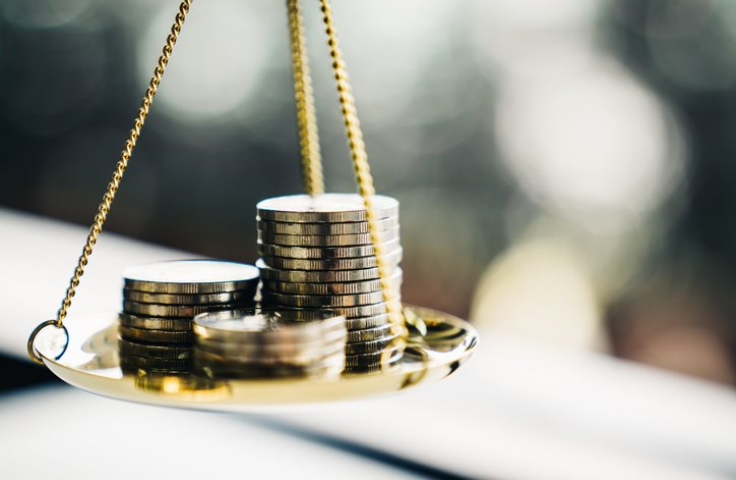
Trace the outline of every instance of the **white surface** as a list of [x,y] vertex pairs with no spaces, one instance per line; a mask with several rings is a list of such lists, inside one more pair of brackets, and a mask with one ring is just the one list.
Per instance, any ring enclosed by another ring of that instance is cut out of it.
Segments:
[[[382,449],[447,470],[474,477],[510,479],[570,480],[629,479],[663,480],[732,478],[736,476],[736,393],[730,389],[598,355],[552,349],[483,331],[480,348],[470,362],[447,381],[427,388],[391,397],[322,407],[274,418]],[[0,254],[2,305],[0,349],[23,356],[27,333],[41,320],[52,317],[84,239],[84,231],[0,210]],[[127,264],[191,256],[109,236],[102,240],[90,264],[90,277],[83,280],[73,313],[117,309],[120,298],[120,273]],[[37,406],[23,412],[32,423],[34,409],[93,397],[80,393],[67,393],[55,404],[51,393],[37,393]],[[73,444],[90,422],[79,416],[79,433],[71,427],[61,429]],[[225,448],[232,439],[231,434],[212,436],[203,428],[198,434]],[[95,410],[118,409],[119,402],[95,400]],[[21,427],[20,422],[9,428],[1,416],[3,437]],[[44,278],[32,291],[26,286],[39,278]],[[198,419],[201,414],[176,413]],[[201,429],[200,422],[187,428]],[[18,410],[21,404],[11,404],[13,410]],[[144,407],[126,406],[132,411]]]
[[135,405],[101,398],[77,390],[51,388],[0,398],[0,423],[3,432],[0,438],[0,476],[5,480],[48,479],[69,480],[226,479],[282,479],[291,478],[324,479],[403,479],[415,477],[379,463],[224,415],[188,412]]

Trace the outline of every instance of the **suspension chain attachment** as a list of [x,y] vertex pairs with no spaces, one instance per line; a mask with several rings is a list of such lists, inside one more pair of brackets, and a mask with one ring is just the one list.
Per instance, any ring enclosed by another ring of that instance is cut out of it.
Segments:
[[324,193],[324,182],[321,153],[320,149],[314,99],[303,20],[301,0],[287,0],[287,4],[294,82],[299,137],[303,180],[305,193],[311,196],[316,196]]
[[42,323],[31,333],[28,343],[28,352],[32,361],[39,364],[44,364],[33,345],[38,333],[46,327],[52,325],[58,328],[64,328],[64,322],[76,291],[105,222],[110,209],[138,140],[172,53],[192,4],[194,0],[183,0],[157,63],[133,125],[115,168],[114,172],[96,214],[81,255],[79,258],[64,299],[55,320],[49,320]]
[[369,228],[371,240],[375,253],[376,261],[379,272],[382,295],[388,311],[394,333],[402,337],[406,337],[408,333],[405,324],[401,303],[389,282],[389,273],[386,266],[385,258],[379,222],[374,209],[373,198],[375,191],[373,180],[370,170],[366,148],[360,124],[345,65],[339,45],[332,12],[329,0],[320,0],[323,19],[326,30],[334,74],[337,85],[337,89],[359,191],[363,201]]

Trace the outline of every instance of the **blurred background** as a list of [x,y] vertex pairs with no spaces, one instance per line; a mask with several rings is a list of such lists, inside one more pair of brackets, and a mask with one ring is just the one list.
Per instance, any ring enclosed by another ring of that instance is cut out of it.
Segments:
[[[334,1],[337,25],[364,130],[377,190],[401,201],[406,301],[438,308],[471,319],[478,327],[568,349],[601,352],[732,386],[736,380],[736,222],[731,221],[736,210],[736,109],[736,2],[709,0],[470,0]],[[256,258],[255,205],[261,199],[300,192],[301,185],[289,48],[283,2],[268,0],[209,0],[195,3],[111,215],[107,230],[145,241],[225,259],[253,262]],[[127,134],[179,1],[3,0],[0,4],[0,206],[89,226]],[[356,191],[317,6],[307,2],[306,21],[328,191]]]

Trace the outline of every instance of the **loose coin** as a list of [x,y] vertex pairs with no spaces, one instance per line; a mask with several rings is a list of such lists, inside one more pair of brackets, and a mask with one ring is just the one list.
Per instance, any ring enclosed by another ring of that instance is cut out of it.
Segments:
[[[332,223],[286,223],[267,221],[258,219],[258,229],[264,232],[274,234],[303,235],[338,235],[370,233],[368,222]],[[399,224],[398,217],[392,217],[379,220],[379,229],[384,231],[398,228]]]
[[123,272],[125,289],[153,293],[186,294],[196,294],[230,292],[240,290],[249,290],[258,280],[258,271],[251,265],[220,261],[202,260],[181,260],[146,264],[130,267]]
[[[373,256],[375,252],[373,245],[365,245],[342,247],[293,247],[276,245],[265,243],[258,243],[258,250],[260,255],[302,259],[326,259],[353,258]],[[400,248],[400,241],[397,239],[387,242],[383,240],[382,244],[384,251],[389,252]]]
[[376,340],[350,343],[346,344],[345,351],[347,355],[362,354],[374,353],[379,352],[388,347],[399,338],[398,336],[389,334],[389,336]]
[[[367,221],[367,217],[362,197],[356,194],[325,194],[314,197],[307,195],[296,195],[272,198],[260,202],[256,205],[258,217],[264,220],[299,223],[320,223],[325,222],[334,223]],[[377,218],[395,217],[399,212],[399,202],[392,198],[379,195],[372,196],[374,213]]]
[[225,303],[232,303],[253,302],[257,289],[257,283],[253,283],[252,287],[248,290],[240,290],[231,292],[198,294],[177,294],[151,293],[125,289],[123,293],[125,299],[131,301],[150,304],[159,304],[185,306],[186,305],[205,305]]
[[123,301],[123,309],[125,313],[155,317],[165,317],[192,318],[196,315],[212,311],[231,310],[241,308],[248,308],[253,306],[253,302],[228,304],[200,305],[171,305],[147,304],[129,301]]
[[262,279],[268,280],[297,283],[295,282],[314,283],[343,283],[370,280],[379,278],[379,273],[377,268],[371,268],[356,270],[328,271],[281,270],[272,268],[266,265],[260,258],[255,264],[260,269]]
[[155,345],[132,341],[125,339],[119,339],[119,345],[121,358],[124,356],[131,355],[160,360],[183,360],[187,359],[191,356],[192,348],[188,346],[162,345]]
[[146,343],[191,344],[194,340],[194,334],[190,331],[171,331],[133,328],[119,325],[119,333],[122,338]]
[[[266,256],[261,258],[265,264],[273,268],[284,270],[354,270],[359,269],[372,268],[377,266],[377,261],[376,257],[363,257],[351,259],[332,259],[328,260],[298,259]],[[402,250],[399,249],[391,252],[386,252],[384,259],[386,266],[395,268],[402,259]]]
[[[262,289],[279,293],[309,295],[344,295],[376,292],[381,290],[380,280],[376,279],[362,282],[336,283],[293,283],[263,280],[262,285]],[[398,289],[401,283],[402,277],[400,270],[389,278],[389,283],[393,286]]]
[[351,307],[376,304],[383,301],[383,295],[381,291],[377,292],[353,295],[329,295],[323,296],[282,294],[271,292],[262,292],[261,301],[269,304],[288,305],[298,307],[309,307],[316,308],[325,307],[329,308],[334,307]]
[[192,323],[191,318],[175,318],[153,317],[147,317],[123,313],[119,313],[119,321],[121,326],[130,327],[140,329],[145,329],[169,331],[192,331]]
[[[297,235],[275,234],[258,230],[258,242],[286,246],[309,247],[340,247],[372,244],[371,234],[322,235]],[[393,241],[399,238],[399,229],[380,231],[380,240],[383,242]]]

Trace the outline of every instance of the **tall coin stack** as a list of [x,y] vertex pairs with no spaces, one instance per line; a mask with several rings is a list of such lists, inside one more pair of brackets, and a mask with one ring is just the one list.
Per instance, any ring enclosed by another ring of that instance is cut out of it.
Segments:
[[328,312],[313,312],[309,315],[296,315],[289,311],[260,310],[215,312],[198,315],[194,320],[194,330],[196,341],[194,352],[194,371],[210,378],[274,378],[281,377],[322,378],[339,376],[344,368],[344,352],[347,334],[344,317]]
[[[279,197],[262,201],[257,205],[258,245],[260,257],[257,263],[261,276],[261,305],[307,311],[311,309],[327,309],[345,316],[348,335],[345,350],[345,373],[361,373],[378,371],[384,366],[399,361],[404,351],[392,330],[381,288],[374,250],[362,198],[355,194],[324,194],[317,197],[302,195]],[[402,274],[399,264],[402,258],[399,234],[399,204],[397,200],[383,196],[373,196],[374,203],[379,222],[389,280],[399,299]]]
[[135,372],[139,370],[171,374],[189,372],[191,368],[192,347],[194,339],[192,318],[196,315],[205,312],[253,307],[259,279],[258,269],[250,265],[219,261],[199,260],[185,260],[145,264],[128,268],[124,271],[123,310],[119,316],[119,341],[121,365],[124,371]]

